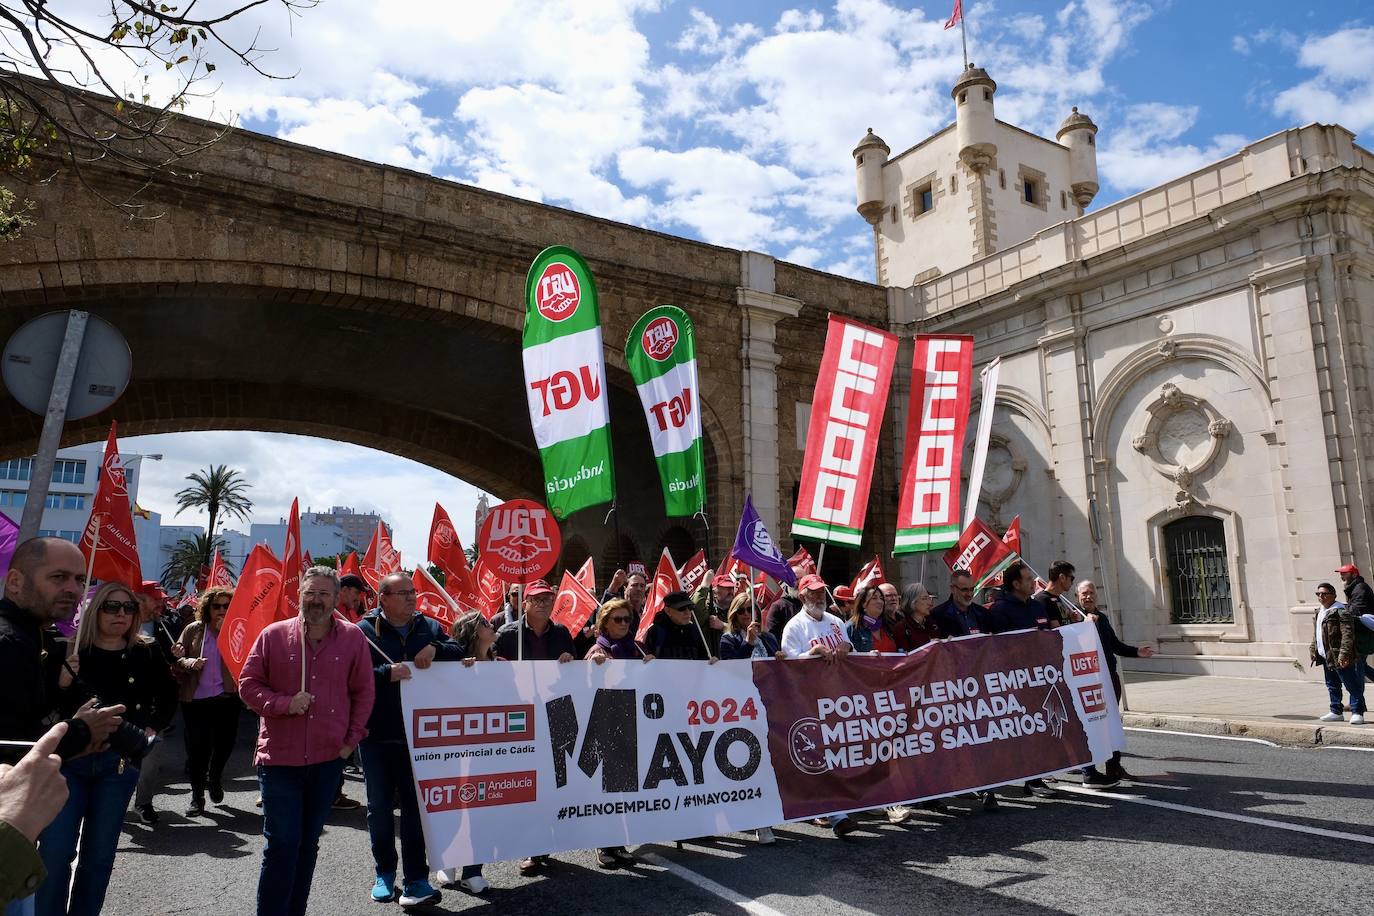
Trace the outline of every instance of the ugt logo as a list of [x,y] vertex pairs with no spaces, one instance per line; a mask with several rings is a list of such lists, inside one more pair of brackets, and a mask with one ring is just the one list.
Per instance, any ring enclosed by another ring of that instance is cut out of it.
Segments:
[[537,309],[542,316],[551,321],[560,322],[572,317],[580,304],[580,285],[575,273],[566,263],[555,262],[546,266],[536,285],[535,293]]
[[552,550],[552,541],[545,527],[550,520],[546,509],[536,512],[522,507],[506,508],[498,507],[492,510],[490,550],[505,559],[515,560]]
[[679,339],[679,332],[676,323],[670,318],[665,315],[651,322],[645,329],[642,336],[642,346],[647,355],[656,361],[664,361],[671,356]]

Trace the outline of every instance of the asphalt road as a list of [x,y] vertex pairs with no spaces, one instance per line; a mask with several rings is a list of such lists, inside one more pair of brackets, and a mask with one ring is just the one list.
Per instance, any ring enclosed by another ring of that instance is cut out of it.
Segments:
[[[923,814],[900,828],[871,815],[843,841],[807,824],[777,828],[777,845],[762,848],[747,834],[688,843],[638,847],[646,861],[630,870],[602,871],[587,852],[561,854],[545,875],[526,880],[510,862],[487,867],[492,889],[481,899],[453,889],[432,912],[560,913],[565,912],[689,914],[694,913],[816,914],[941,912],[975,914],[1261,914],[1374,913],[1374,753],[1336,749],[1285,749],[1241,741],[1132,731],[1126,766],[1139,777],[1135,785],[1106,795],[1070,788],[1057,800],[1006,799],[1000,811],[985,813],[958,802],[947,815]],[[262,840],[247,745],[233,760],[226,804],[195,822],[182,816],[190,796],[181,770],[180,735],[172,735],[161,765],[170,785],[159,801],[163,821],[150,829],[129,814],[105,908],[106,914],[250,914],[253,910]],[[310,913],[325,916],[402,912],[395,904],[377,905],[368,899],[373,873],[362,809],[334,813],[323,836]],[[363,799],[362,783],[350,780],[348,794]]]

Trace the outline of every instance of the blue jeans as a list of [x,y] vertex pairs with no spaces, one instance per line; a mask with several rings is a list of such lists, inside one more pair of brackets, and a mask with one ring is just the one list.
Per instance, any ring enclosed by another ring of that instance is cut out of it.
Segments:
[[337,796],[344,760],[335,760],[303,766],[258,766],[257,771],[263,803],[263,833],[266,840],[257,894],[257,916],[305,916],[318,852],[318,842],[333,801]]
[[34,916],[35,897],[31,896],[21,899],[12,901],[6,905],[3,911],[3,916]]
[[[124,817],[139,777],[139,769],[127,765],[119,772],[120,756],[112,750],[77,757],[62,766],[69,793],[67,801],[59,814],[40,836],[39,851],[48,875],[36,894],[34,913],[38,916],[97,916],[102,908],[113,866]],[[73,881],[71,865],[79,850],[80,854]]]
[[412,773],[408,747],[404,742],[392,743],[363,741],[359,746],[366,787],[368,832],[377,875],[395,875],[398,863],[396,848],[393,811],[398,795],[400,808],[400,836],[404,883],[427,880],[429,872],[415,784]]
[[1342,686],[1348,692],[1350,701],[1349,705],[1352,713],[1363,714],[1367,711],[1364,696],[1364,678],[1365,658],[1359,657],[1347,669],[1322,663],[1325,681],[1328,689],[1331,712],[1339,715],[1343,712],[1342,697]]

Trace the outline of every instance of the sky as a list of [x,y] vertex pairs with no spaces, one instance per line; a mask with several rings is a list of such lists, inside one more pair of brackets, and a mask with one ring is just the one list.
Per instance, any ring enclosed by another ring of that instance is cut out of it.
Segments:
[[[819,269],[871,280],[871,236],[855,211],[852,148],[870,126],[897,152],[929,136],[954,118],[948,90],[962,66],[958,29],[943,29],[953,0],[920,3],[861,0],[809,4],[683,0],[411,0],[403,5],[361,0],[326,0],[293,16],[267,4],[225,31],[229,38],[259,32],[259,67],[283,79],[266,79],[220,53],[208,96],[192,100],[188,111],[321,148],[720,245],[756,250]],[[1374,9],[1366,2],[1198,2],[1194,0],[977,0],[966,4],[970,58],[997,79],[996,111],[1001,119],[1049,137],[1075,104],[1099,124],[1100,206],[1208,163],[1276,130],[1310,121],[1339,122],[1362,136],[1374,132]],[[288,436],[199,433],[130,440],[129,450],[164,452],[168,459],[148,466],[143,503],[168,515],[182,475],[213,460],[241,467],[253,483],[259,521],[275,521],[299,494],[303,506],[339,503],[377,509],[397,525],[397,544],[411,557],[422,551],[435,496],[446,503],[467,543],[476,491],[446,475],[368,449]],[[171,75],[155,71],[150,82],[155,94]]]

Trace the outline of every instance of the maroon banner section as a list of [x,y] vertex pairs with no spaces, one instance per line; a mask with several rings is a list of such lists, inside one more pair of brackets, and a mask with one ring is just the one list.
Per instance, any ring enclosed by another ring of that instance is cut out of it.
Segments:
[[[852,656],[840,664],[754,662],[753,679],[767,710],[769,747],[785,818],[790,820],[835,812],[859,810],[1007,784],[1092,762],[1088,739],[1075,705],[1075,686],[1065,683],[1063,640],[1051,630],[940,642],[904,659]],[[1078,702],[1088,712],[1095,712],[1104,699],[1091,694],[1091,686]],[[1089,667],[1085,659],[1074,661],[1080,672]]]

